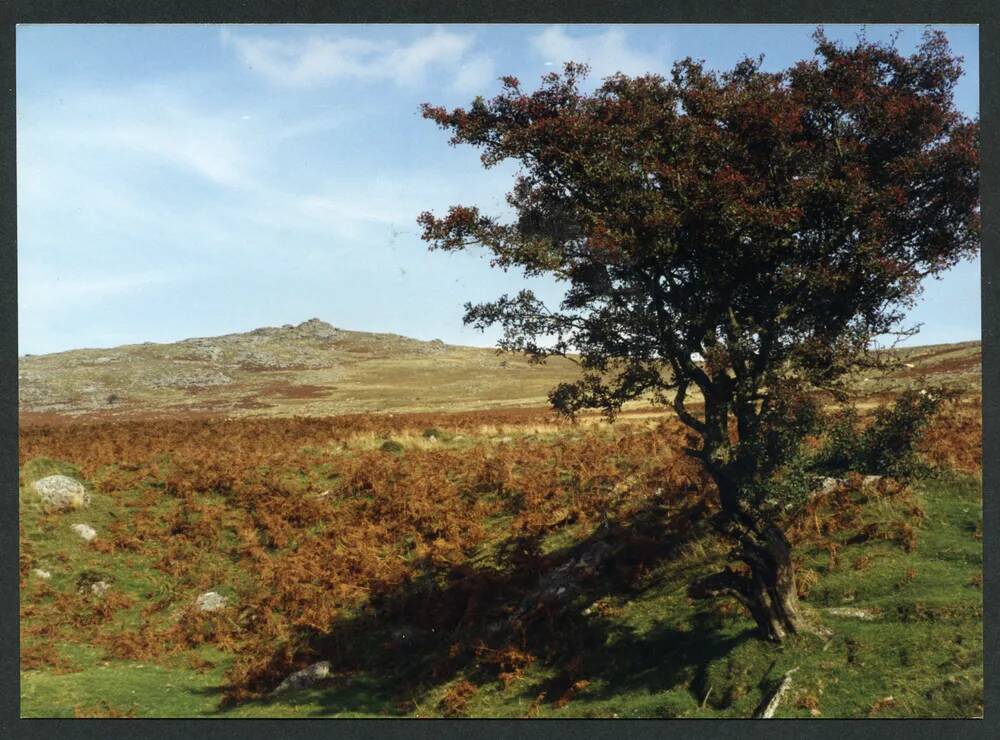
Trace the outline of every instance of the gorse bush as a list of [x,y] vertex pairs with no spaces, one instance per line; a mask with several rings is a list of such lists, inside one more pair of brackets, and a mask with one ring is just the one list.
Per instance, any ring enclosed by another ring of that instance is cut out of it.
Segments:
[[[892,405],[878,408],[865,420],[854,407],[849,406],[825,416],[811,399],[801,399],[771,412],[782,422],[774,426],[774,433],[765,430],[754,447],[741,445],[740,453],[754,458],[759,466],[781,462],[767,480],[747,487],[754,504],[780,512],[801,509],[815,491],[817,475],[845,478],[850,473],[885,476],[904,481],[930,474],[933,468],[922,457],[931,457],[931,462],[942,468],[956,456],[946,453],[942,438],[930,445],[923,444],[925,435],[936,420],[954,426],[959,417],[952,413],[947,420],[939,418],[943,405],[956,398],[955,392],[940,387],[923,391],[905,390]],[[818,438],[818,448],[811,449],[803,443],[808,434]],[[934,429],[935,436],[943,437],[941,430]]]
[[813,460],[813,467],[819,472],[834,475],[852,470],[861,456],[861,441],[860,436],[861,418],[854,407],[846,407],[834,414],[827,420],[823,445]]
[[933,389],[926,391],[908,391],[901,394],[892,407],[880,408],[875,412],[873,422],[861,436],[858,464],[860,473],[881,474],[904,479],[929,473],[927,466],[918,457],[916,447],[923,432],[944,403],[955,398],[955,393],[941,389]]
[[922,391],[906,390],[898,397],[892,406],[880,407],[875,411],[869,424],[863,428],[857,412],[852,408],[845,409],[831,419],[826,431],[824,444],[816,456],[813,466],[816,470],[833,475],[850,471],[870,475],[884,475],[904,480],[925,475],[931,470],[918,454],[918,445],[924,432],[946,402],[954,400],[956,393],[945,389],[936,388]]

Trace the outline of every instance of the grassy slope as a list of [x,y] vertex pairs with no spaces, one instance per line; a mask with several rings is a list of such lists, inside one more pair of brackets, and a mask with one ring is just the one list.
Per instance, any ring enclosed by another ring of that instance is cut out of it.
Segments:
[[[803,550],[804,564],[820,576],[805,601],[834,632],[829,644],[807,635],[776,647],[751,638],[747,619],[689,602],[683,590],[692,575],[711,568],[711,540],[651,572],[638,589],[627,593],[592,593],[600,599],[589,624],[604,646],[585,654],[575,674],[591,682],[562,707],[556,700],[567,690],[565,674],[535,665],[506,689],[489,681],[468,702],[465,713],[474,716],[747,717],[788,668],[798,667],[792,691],[777,716],[855,717],[868,715],[880,699],[879,716],[971,716],[981,712],[982,660],[982,555],[981,484],[978,478],[953,476],[924,481],[917,491],[927,515],[912,554],[885,540],[844,546],[839,553],[839,567],[831,571],[826,550]],[[338,677],[324,686],[219,712],[219,687],[229,658],[209,647],[149,663],[109,660],[82,639],[59,647],[69,671],[23,671],[21,711],[24,716],[72,716],[77,706],[83,713],[132,712],[139,716],[319,716],[440,715],[439,701],[453,684],[415,687],[410,706],[400,707],[397,686],[413,656],[400,656],[400,675],[385,672]],[[156,553],[106,555],[89,548],[68,529],[74,521],[86,521],[100,528],[110,522],[124,501],[98,495],[91,510],[54,517],[41,516],[29,494],[21,487],[23,541],[31,543],[35,562],[53,568],[52,588],[73,591],[76,574],[88,569],[115,574],[115,588],[136,598],[137,606],[115,615],[124,625],[136,619],[140,604],[173,588],[167,577],[149,565]],[[37,459],[22,469],[23,484],[54,471],[74,472],[61,464]],[[835,616],[822,610],[842,605],[873,610],[880,616],[872,621]],[[877,519],[893,516],[891,503],[872,504],[866,514]],[[214,665],[197,671],[190,666],[193,656]],[[861,572],[851,565],[866,555],[870,562]]]

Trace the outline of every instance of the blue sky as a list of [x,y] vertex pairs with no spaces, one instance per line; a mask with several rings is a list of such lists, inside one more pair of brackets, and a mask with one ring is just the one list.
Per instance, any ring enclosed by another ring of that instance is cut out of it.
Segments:
[[[476,150],[447,146],[447,134],[419,116],[418,104],[466,105],[476,94],[495,95],[500,74],[515,74],[527,87],[568,59],[590,62],[594,81],[613,73],[667,72],[675,59],[690,55],[723,70],[743,56],[765,53],[765,67],[776,70],[813,54],[812,26],[471,26],[376,25],[328,26],[64,26],[19,26],[17,40],[19,354],[223,334],[318,317],[342,328],[389,332],[462,344],[491,345],[496,335],[462,327],[462,305],[530,286],[546,300],[559,300],[555,284],[491,270],[482,255],[428,253],[414,221],[419,213],[461,203],[503,215],[514,165],[482,170]],[[911,321],[925,324],[915,344],[980,338],[979,260],[931,282]],[[956,102],[967,115],[978,115],[978,32],[976,26],[943,26],[956,52],[966,57],[966,74],[959,83]],[[900,27],[899,47],[908,52],[919,40],[922,26],[868,26],[868,38],[884,38]],[[828,35],[852,42],[861,27],[827,26]]]

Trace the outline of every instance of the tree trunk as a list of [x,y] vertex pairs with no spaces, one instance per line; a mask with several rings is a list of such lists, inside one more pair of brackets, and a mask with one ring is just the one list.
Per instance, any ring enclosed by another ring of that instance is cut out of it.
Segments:
[[781,528],[745,508],[742,482],[748,479],[752,471],[741,469],[732,457],[733,450],[728,440],[727,408],[707,399],[705,415],[714,422],[707,427],[702,459],[717,484],[722,511],[717,521],[724,535],[735,544],[731,560],[743,562],[750,570],[741,572],[728,568],[691,584],[687,592],[692,598],[734,597],[748,610],[756,622],[761,637],[779,643],[790,635],[802,631],[805,626],[799,607],[790,545]]
[[[799,606],[790,546],[782,530],[772,523],[756,521],[744,514],[724,515],[726,534],[736,542],[732,559],[742,561],[750,572],[740,572],[729,568],[700,580],[689,586],[688,593],[692,598],[734,597],[748,610],[756,622],[761,637],[776,642],[803,630],[804,625]],[[727,495],[726,500],[735,500]]]
[[741,557],[750,568],[750,576],[746,577],[749,597],[748,606],[762,636],[778,643],[789,635],[801,631],[803,625],[799,606],[790,546],[783,532],[775,525],[768,523],[760,527],[760,532],[750,532],[741,536]]

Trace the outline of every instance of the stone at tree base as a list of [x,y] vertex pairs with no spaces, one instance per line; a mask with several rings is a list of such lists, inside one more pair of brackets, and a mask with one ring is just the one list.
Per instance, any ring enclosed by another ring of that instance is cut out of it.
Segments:
[[78,509],[90,506],[90,497],[82,483],[68,476],[56,474],[42,478],[34,482],[33,487],[44,505],[50,508],[62,511]]
[[[842,486],[848,485],[848,479],[844,478],[822,477],[818,479],[817,484],[811,495],[815,496],[827,494]],[[884,477],[880,475],[865,475],[862,479],[862,487],[867,488],[875,485]]]
[[311,685],[323,679],[327,678],[330,674],[330,664],[327,660],[313,664],[286,677],[272,693],[273,695],[283,691],[293,689],[300,689]]
[[197,598],[196,603],[200,611],[211,612],[219,610],[225,607],[227,602],[225,597],[213,591],[209,591],[202,594]]
[[96,538],[97,534],[96,530],[87,524],[78,523],[71,526],[72,530],[83,539],[89,542]]

